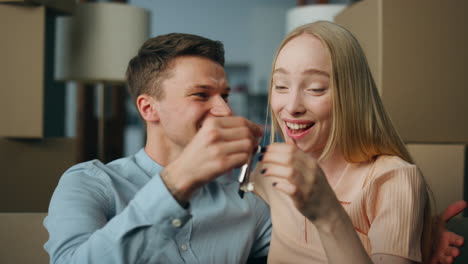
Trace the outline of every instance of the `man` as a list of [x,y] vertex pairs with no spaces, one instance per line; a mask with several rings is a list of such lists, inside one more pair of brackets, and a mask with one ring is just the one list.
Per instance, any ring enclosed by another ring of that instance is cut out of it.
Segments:
[[[238,184],[230,178],[221,175],[246,162],[249,155],[257,146],[261,131],[258,126],[241,117],[233,117],[227,102],[229,91],[224,72],[224,52],[222,43],[191,34],[169,34],[150,39],[142,45],[137,56],[130,61],[127,72],[127,76],[130,92],[146,125],[147,137],[145,147],[135,155],[105,164],[95,160],[75,165],[64,173],[53,195],[47,216],[44,223],[51,236],[45,246],[51,258],[51,263],[237,263],[264,261],[268,252],[271,233],[269,210],[265,203],[251,193],[247,193],[242,200],[238,194]],[[450,263],[459,252],[454,246],[460,246],[464,239],[446,230],[444,225],[437,225],[437,235],[440,239],[431,263]],[[465,208],[467,203],[461,203],[447,210],[443,222]]]
[[249,192],[243,199],[238,195],[238,184],[227,176],[221,176],[226,172],[245,163],[258,144],[257,138],[262,135],[261,128],[244,118],[233,116],[227,102],[229,91],[224,70],[224,52],[222,43],[191,34],[169,34],[150,39],[142,45],[137,56],[130,61],[127,72],[127,76],[130,92],[146,125],[147,137],[145,147],[135,155],[104,164],[96,160],[76,165],[64,173],[53,195],[48,214],[44,222],[51,236],[45,247],[54,263],[244,263],[248,260],[265,257],[268,252],[271,230],[268,208],[264,202]]

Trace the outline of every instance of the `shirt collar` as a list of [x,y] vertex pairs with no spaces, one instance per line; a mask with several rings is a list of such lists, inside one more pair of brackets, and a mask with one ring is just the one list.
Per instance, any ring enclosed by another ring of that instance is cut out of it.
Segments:
[[135,155],[134,154],[136,163],[151,177],[155,175],[160,173],[160,171],[162,171],[164,167],[163,167],[150,158],[148,154],[145,152],[144,148],[141,148]]

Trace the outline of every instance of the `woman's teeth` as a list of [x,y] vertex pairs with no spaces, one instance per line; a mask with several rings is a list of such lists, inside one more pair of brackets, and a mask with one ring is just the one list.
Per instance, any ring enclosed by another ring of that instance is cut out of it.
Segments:
[[285,122],[287,127],[292,131],[290,132],[300,132],[304,131],[313,126],[314,123],[306,124],[299,124],[295,123]]

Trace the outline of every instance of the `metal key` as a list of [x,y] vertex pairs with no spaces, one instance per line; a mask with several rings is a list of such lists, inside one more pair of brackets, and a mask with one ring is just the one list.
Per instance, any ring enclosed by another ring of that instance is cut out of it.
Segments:
[[243,198],[245,192],[250,192],[254,190],[254,185],[250,180],[250,175],[252,167],[253,161],[253,157],[257,154],[261,152],[261,148],[259,145],[256,151],[256,152],[251,155],[250,156],[248,161],[241,167],[241,171],[238,180],[240,184],[238,194],[239,192],[240,197]]

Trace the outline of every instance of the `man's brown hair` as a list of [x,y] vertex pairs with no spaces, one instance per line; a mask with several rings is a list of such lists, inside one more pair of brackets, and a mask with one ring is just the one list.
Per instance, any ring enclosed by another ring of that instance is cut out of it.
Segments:
[[168,77],[170,73],[171,62],[177,57],[184,56],[197,56],[207,58],[223,66],[224,66],[224,45],[219,41],[214,41],[197,35],[178,33],[172,33],[151,38],[144,43],[139,50],[137,55],[130,60],[126,73],[129,91],[134,101],[141,94],[148,94],[153,95],[159,99],[163,98],[164,93],[160,86],[163,79]]

